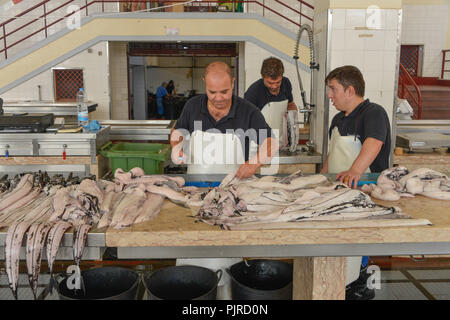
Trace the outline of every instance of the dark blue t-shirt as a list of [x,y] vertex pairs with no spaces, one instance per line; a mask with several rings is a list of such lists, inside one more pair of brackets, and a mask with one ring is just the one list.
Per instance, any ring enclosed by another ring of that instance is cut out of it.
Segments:
[[356,136],[361,142],[362,145],[367,138],[374,138],[384,143],[378,155],[370,166],[371,172],[380,172],[388,168],[389,168],[389,160],[391,148],[391,138],[389,118],[384,108],[377,104],[373,103],[367,99],[360,104],[347,116],[345,116],[345,112],[341,112],[335,115],[332,121],[329,132],[330,137],[334,127],[338,127],[339,132],[341,136],[354,135],[356,130]]
[[288,104],[293,101],[292,86],[288,78],[283,77],[281,82],[280,91],[278,95],[272,95],[264,84],[264,80],[262,78],[252,84],[247,90],[244,95],[244,98],[252,103],[261,110],[267,103],[272,102],[277,102],[285,100],[288,100]]
[[[206,94],[202,94],[194,97],[187,101],[181,114],[174,128],[177,129],[184,129],[191,133],[196,129],[194,121],[201,121],[201,131],[206,131],[212,129],[216,129],[223,133],[228,133],[227,130],[234,130],[236,135],[240,138],[242,144],[245,145],[245,160],[249,160],[249,141],[251,140],[260,145],[267,137],[271,137],[271,130],[260,111],[252,104],[246,100],[234,95],[232,98],[232,104],[229,113],[217,122],[210,114],[207,107],[207,103],[208,99]],[[254,129],[256,132],[256,136],[252,135],[243,136],[241,133],[245,133],[249,129]]]

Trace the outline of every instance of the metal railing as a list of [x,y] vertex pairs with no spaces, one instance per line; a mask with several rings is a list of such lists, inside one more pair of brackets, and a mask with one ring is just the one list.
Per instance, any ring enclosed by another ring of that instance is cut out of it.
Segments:
[[418,120],[421,119],[422,113],[422,98],[420,90],[418,86],[405,67],[400,63],[399,77],[398,96],[403,99],[406,99],[410,104],[414,111],[413,118]]
[[449,62],[450,62],[450,60],[446,59],[446,55],[450,50],[442,50],[442,55],[443,53],[442,60],[441,77],[441,79],[444,79],[444,76],[445,72],[450,72],[450,69],[445,69],[446,67],[446,63]]
[[[49,29],[55,32],[54,27],[58,23],[70,17],[79,11],[86,16],[93,13],[94,5],[101,5],[100,11],[94,13],[105,13],[105,5],[113,3],[120,4],[132,4],[130,10],[144,12],[152,12],[156,10],[172,11],[175,6],[183,6],[183,11],[190,12],[196,11],[207,12],[217,12],[222,8],[226,8],[231,4],[232,11],[237,12],[237,8],[247,7],[247,13],[250,5],[261,8],[264,16],[266,10],[283,19],[299,27],[303,18],[311,22],[313,21],[313,17],[309,16],[303,12],[303,8],[315,9],[313,6],[302,0],[298,0],[299,6],[299,10],[288,5],[282,1],[276,0],[269,1],[261,0],[198,1],[175,0],[171,1],[164,1],[164,6],[158,8],[160,1],[154,0],[141,1],[135,0],[84,0],[84,5],[79,7],[77,11],[67,12],[67,7],[62,16],[63,8],[74,3],[76,0],[68,0],[64,2],[55,0],[44,0],[39,3],[17,14],[13,17],[0,24],[0,29],[2,33],[0,37],[0,44],[4,45],[0,51],[0,55],[4,55],[4,59],[8,59],[8,51],[26,40],[43,32],[44,39],[49,36]],[[294,17],[298,18],[298,22],[273,8],[274,2],[287,9]],[[34,24],[41,22],[40,26],[36,27],[23,37],[19,36],[18,32]],[[30,20],[17,27],[14,25],[21,19]],[[48,10],[52,5],[56,5],[56,7]],[[125,13],[119,9],[116,13]],[[60,15],[55,17],[57,11]]]

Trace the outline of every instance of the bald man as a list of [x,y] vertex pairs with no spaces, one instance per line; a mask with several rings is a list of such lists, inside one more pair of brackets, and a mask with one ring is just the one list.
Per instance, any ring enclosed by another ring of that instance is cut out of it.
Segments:
[[[187,101],[182,113],[171,133],[172,161],[177,164],[188,163],[188,173],[210,173],[225,174],[236,171],[236,177],[243,178],[251,177],[262,164],[269,163],[272,155],[272,151],[278,147],[275,140],[271,138],[271,130],[260,111],[251,103],[233,94],[235,80],[229,66],[222,62],[213,62],[206,67],[203,80],[205,84],[206,94],[196,96]],[[188,157],[182,148],[182,141],[189,140],[190,156]],[[255,155],[250,155],[250,141],[254,142],[259,148]],[[243,161],[239,162],[238,157],[230,157],[223,161],[234,150],[238,155],[241,151]],[[195,152],[193,145],[202,145],[203,149],[199,152]],[[240,142],[236,145],[231,145],[230,141]],[[230,163],[230,158],[234,158],[236,162]],[[227,146],[219,144],[227,141]],[[192,155],[198,159],[192,160]],[[210,152],[213,148],[215,152]]]

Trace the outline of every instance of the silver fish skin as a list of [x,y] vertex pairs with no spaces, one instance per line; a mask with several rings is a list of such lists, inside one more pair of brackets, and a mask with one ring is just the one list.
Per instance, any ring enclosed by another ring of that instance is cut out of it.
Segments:
[[138,211],[141,204],[146,200],[146,196],[145,192],[138,188],[135,188],[131,193],[126,195],[118,205],[115,209],[112,220],[109,226],[113,227],[121,221],[126,215],[132,211]]
[[[113,192],[112,196],[108,194],[106,197],[105,202],[110,201],[108,205],[108,210],[104,212],[97,226],[98,229],[105,227],[107,227],[111,224],[113,216],[115,209],[125,196],[125,193],[121,192],[117,193]],[[111,197],[111,199],[108,198]]]
[[66,230],[73,226],[71,223],[64,221],[57,221],[51,228],[48,234],[47,242],[47,246],[46,250],[49,269],[52,276],[52,270],[53,264],[56,258],[60,243],[64,234]]
[[42,254],[44,246],[45,241],[48,233],[52,225],[48,223],[43,222],[39,222],[31,225],[28,232],[27,236],[26,251],[26,257],[27,269],[30,286],[32,290],[35,301],[37,298],[37,291],[38,279],[40,270]]
[[8,230],[5,242],[5,261],[7,276],[8,274],[9,285],[12,291],[14,297],[17,301],[17,289],[19,274],[19,266],[20,250],[23,238],[31,223],[25,221],[12,224],[8,229]]
[[17,187],[10,194],[5,196],[0,203],[0,211],[4,210],[5,209],[11,205],[15,203],[24,197],[28,194],[29,194],[33,187],[33,176],[31,175],[25,175],[21,180],[21,181]]
[[135,223],[140,223],[151,219],[157,216],[163,204],[165,197],[164,197],[160,195],[152,194],[151,193],[147,195],[147,199],[144,204],[143,204],[141,213],[139,215],[134,222]]
[[84,249],[86,242],[89,230],[90,230],[92,226],[88,224],[79,224],[81,225],[77,225],[74,229],[73,238],[73,252],[74,260],[77,266],[79,266]]

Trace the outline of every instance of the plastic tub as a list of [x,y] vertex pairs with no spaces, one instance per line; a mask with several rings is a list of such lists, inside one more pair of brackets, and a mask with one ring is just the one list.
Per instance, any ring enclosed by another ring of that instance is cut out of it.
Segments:
[[163,162],[170,158],[171,148],[169,144],[147,143],[123,143],[113,144],[110,142],[101,148],[101,154],[109,159],[111,168],[113,173],[118,168],[127,171],[135,167],[142,168],[146,174],[160,174],[164,172]]

